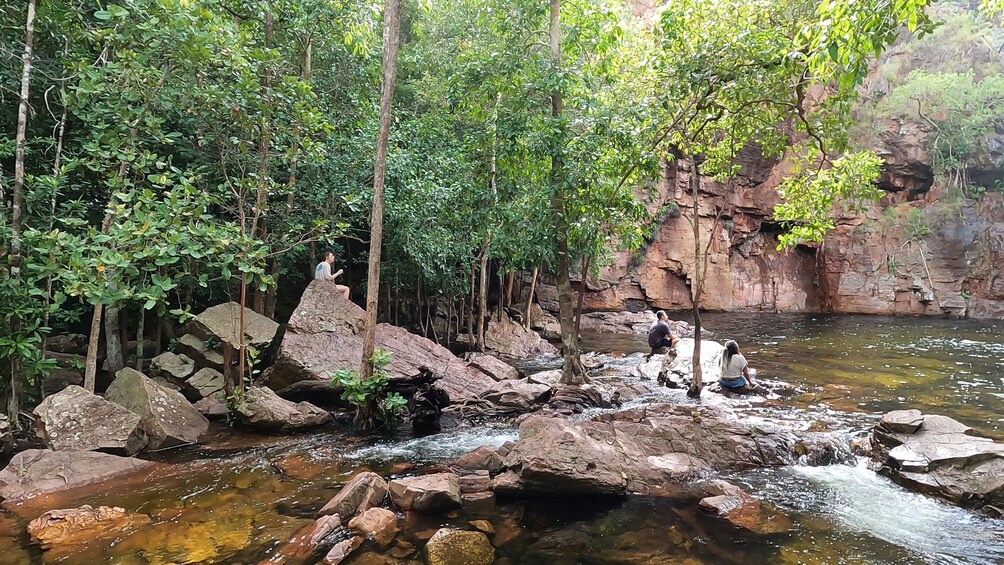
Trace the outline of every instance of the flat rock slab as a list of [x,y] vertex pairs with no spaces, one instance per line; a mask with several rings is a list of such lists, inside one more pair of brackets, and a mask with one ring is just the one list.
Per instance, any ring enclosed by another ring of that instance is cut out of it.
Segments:
[[651,493],[668,484],[683,483],[712,471],[727,471],[789,464],[795,460],[795,445],[803,445],[793,433],[757,427],[739,420],[737,416],[720,409],[666,405],[656,405],[641,409],[628,410],[600,417],[593,421],[573,422],[564,419],[535,416],[526,419],[520,426],[519,439],[503,464],[516,475],[498,486],[509,492],[516,487],[530,493],[602,494]]
[[460,486],[458,476],[452,473],[439,473],[435,474],[391,480],[388,484],[391,499],[400,509],[424,512],[432,512],[449,509],[461,506]]
[[990,505],[997,506],[1004,504],[1004,444],[989,439],[971,435],[971,428],[953,419],[939,415],[921,415],[921,423],[915,426],[919,411],[903,411],[888,413],[872,433],[873,455],[883,464],[882,472],[904,486],[967,507],[979,508]]
[[225,380],[223,374],[217,370],[209,367],[206,367],[199,370],[187,379],[183,387],[183,391],[190,400],[197,401],[201,399],[212,395],[223,390],[225,385]]
[[223,358],[221,353],[214,349],[208,347],[205,341],[191,334],[186,334],[179,338],[175,349],[177,353],[186,355],[194,361],[197,368],[212,368],[218,371],[223,371]]
[[517,379],[519,374],[516,368],[492,355],[484,353],[473,352],[468,354],[464,357],[470,365],[497,381],[513,379]]
[[181,393],[159,385],[138,371],[127,367],[117,372],[116,377],[106,392],[106,399],[122,406],[141,416],[141,426],[148,436],[149,441],[148,448],[153,450],[197,443],[201,435],[207,431],[209,422]]
[[46,446],[54,450],[104,451],[119,454],[131,455],[137,453],[147,445],[147,436],[141,425],[141,416],[120,405],[90,393],[82,387],[71,385],[61,392],[45,398],[33,411],[38,418],[36,422],[36,434]]
[[171,352],[164,352],[151,360],[149,372],[151,377],[164,379],[176,385],[180,385],[194,372],[196,365],[193,359],[184,354],[178,354]]
[[96,509],[89,505],[85,505],[78,508],[50,510],[30,522],[26,529],[34,542],[38,544],[44,549],[54,549],[57,554],[72,552],[76,548],[87,545],[97,539],[123,535],[134,529],[150,523],[150,517],[143,514],[130,513],[119,507],[100,506]]
[[789,531],[792,525],[789,518],[769,508],[736,486],[722,480],[716,480],[711,483],[709,491],[711,495],[700,500],[699,506],[737,527],[762,535],[781,533]]
[[12,501],[35,496],[79,487],[138,472],[155,465],[151,462],[138,459],[88,451],[56,451],[32,449],[17,453],[0,475],[0,497],[5,501]]

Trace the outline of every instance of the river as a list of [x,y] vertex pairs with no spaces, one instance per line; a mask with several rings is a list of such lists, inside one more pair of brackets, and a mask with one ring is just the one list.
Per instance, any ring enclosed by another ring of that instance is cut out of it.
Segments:
[[[205,445],[157,455],[166,465],[123,481],[71,495],[36,500],[0,514],[0,563],[106,563],[141,564],[196,563],[256,564],[308,522],[344,481],[363,469],[394,476],[430,470],[481,445],[497,446],[517,438],[514,428],[500,424],[482,424],[420,439],[397,436],[377,440],[330,432],[281,437],[241,435],[220,427]],[[407,516],[400,539],[418,549],[440,525],[466,526],[471,519],[491,521],[499,563],[542,564],[874,564],[1004,564],[1004,524],[903,490],[861,464],[857,466],[799,467],[759,470],[725,477],[789,516],[792,524],[788,533],[763,536],[742,534],[697,509],[697,490],[670,498],[634,497],[623,499],[541,499],[465,509],[453,515]],[[761,314],[707,314],[703,321],[719,340],[736,339],[760,379],[784,391],[776,397],[739,400],[740,408],[749,417],[791,422],[861,437],[885,410],[910,407],[951,416],[994,438],[1004,435],[1004,347],[1003,323],[956,320]],[[151,522],[122,536],[96,539],[85,548],[62,554],[31,547],[24,532],[26,522],[52,506],[70,507],[82,504],[118,506],[151,516]],[[643,336],[584,335],[583,346],[606,365],[602,375],[630,366],[644,347]],[[344,563],[358,565],[423,563],[419,552],[399,559],[366,545]],[[682,392],[666,389],[633,403],[661,401],[688,402]]]

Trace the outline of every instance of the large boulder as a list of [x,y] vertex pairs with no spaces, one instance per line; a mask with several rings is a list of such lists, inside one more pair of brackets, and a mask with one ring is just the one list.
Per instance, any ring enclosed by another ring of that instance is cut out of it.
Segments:
[[[333,372],[340,369],[357,367],[362,349],[362,337],[364,310],[345,298],[329,283],[314,281],[305,289],[299,305],[290,319],[277,354],[275,364],[264,373],[265,382],[272,389],[279,390],[301,381],[329,381]],[[377,346],[392,354],[387,368],[392,384],[427,382],[430,375],[436,382],[436,386],[447,392],[453,401],[475,398],[495,382],[492,378],[453,355],[450,351],[430,340],[410,333],[402,328],[387,324],[379,324],[376,331]]]
[[383,508],[371,508],[349,521],[348,526],[372,540],[378,545],[382,547],[389,545],[398,532],[397,517],[394,512]]
[[490,403],[492,407],[492,412],[499,413],[525,413],[546,402],[550,396],[552,388],[546,385],[534,383],[524,379],[517,380],[506,380],[497,382],[493,387],[482,395],[482,399]]
[[472,366],[497,381],[516,379],[520,376],[517,369],[494,356],[486,353],[472,352],[465,355],[465,360]]
[[970,508],[1004,505],[1004,444],[985,438],[972,435],[972,429],[953,419],[939,415],[923,415],[914,409],[889,412],[873,430],[872,439],[873,453],[882,465],[882,472],[903,486]]
[[148,515],[131,513],[120,507],[101,506],[94,508],[88,504],[78,508],[49,510],[30,522],[26,528],[33,542],[37,543],[44,549],[55,549],[57,553],[66,553],[79,546],[84,546],[96,539],[126,535],[131,530],[151,523]]
[[30,449],[16,454],[4,470],[0,471],[0,498],[6,501],[10,501],[83,486],[138,472],[156,464],[138,459],[88,451],[57,451]]
[[[241,306],[235,302],[226,302],[209,308],[196,316],[190,324],[190,333],[204,341],[214,341],[228,344],[235,349],[239,349],[240,345],[239,333],[241,314]],[[267,317],[257,313],[248,308],[244,308],[243,316],[245,344],[266,353],[276,338],[279,331],[279,324]]]
[[529,417],[520,425],[518,442],[505,459],[505,466],[516,473],[524,490],[538,493],[599,494],[652,493],[669,484],[680,484],[714,471],[733,471],[758,467],[791,464],[795,458],[793,451],[806,449],[804,445],[791,433],[760,428],[739,420],[735,415],[720,409],[663,405],[657,405],[602,416],[597,420],[581,422],[538,416]]
[[283,399],[269,388],[252,386],[245,391],[243,401],[237,410],[241,423],[249,427],[266,430],[298,431],[319,427],[331,421],[330,413],[307,402],[293,403]]
[[388,489],[387,482],[377,474],[369,471],[365,471],[358,474],[348,481],[336,495],[319,511],[319,515],[331,515],[336,514],[347,520],[371,508],[380,506],[387,497]]
[[104,451],[119,454],[134,455],[147,445],[147,436],[141,425],[141,417],[125,407],[90,393],[81,387],[72,385],[58,393],[45,398],[34,410],[36,417],[36,434],[47,447],[54,450]]
[[432,512],[449,509],[461,506],[460,486],[458,476],[452,473],[439,473],[428,475],[391,480],[388,485],[391,499],[400,509],[424,512]]
[[148,436],[148,448],[154,450],[195,443],[208,428],[209,422],[181,393],[159,385],[138,371],[127,367],[117,372],[115,379],[106,391],[105,398],[128,409],[141,417],[141,426]]
[[[695,341],[691,338],[684,338],[679,340],[674,349],[675,356],[671,354],[664,357],[667,364],[660,372],[668,376],[670,380],[682,384],[689,384],[693,378],[693,363]],[[701,339],[701,353],[700,357],[702,372],[702,380],[705,385],[718,381],[721,376],[721,361],[725,346],[715,341]]]
[[491,565],[494,561],[495,552],[485,533],[474,531],[459,530],[448,528],[441,528],[431,537],[424,548],[428,565]]
[[484,336],[485,347],[489,350],[510,358],[525,358],[543,354],[552,354],[557,352],[556,348],[534,331],[528,329],[510,318],[507,313],[493,313]]

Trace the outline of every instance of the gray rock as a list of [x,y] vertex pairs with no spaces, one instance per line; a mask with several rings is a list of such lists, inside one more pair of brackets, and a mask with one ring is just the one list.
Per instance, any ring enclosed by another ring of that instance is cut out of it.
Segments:
[[148,436],[149,441],[148,448],[154,450],[195,443],[208,428],[208,420],[178,392],[159,385],[134,369],[124,368],[116,373],[116,377],[106,392],[106,399],[127,408],[141,417],[141,426]]
[[137,453],[147,445],[147,436],[141,425],[141,416],[120,405],[88,392],[82,387],[71,385],[59,393],[45,398],[33,411],[36,416],[36,434],[47,447],[54,450],[101,451],[129,455]]
[[501,360],[489,354],[473,352],[466,355],[465,358],[471,366],[481,371],[496,381],[516,379],[520,376],[515,368]]
[[[239,333],[241,308],[237,302],[228,302],[207,309],[195,317],[190,326],[191,333],[203,340],[215,339],[222,343],[229,343],[234,349],[238,349],[240,345]],[[279,324],[270,319],[247,308],[244,308],[244,332],[246,344],[263,352],[269,349],[276,337],[279,330]]]
[[293,403],[283,399],[269,388],[251,386],[245,392],[243,401],[237,410],[241,423],[252,428],[268,430],[294,431],[310,429],[322,426],[330,422],[332,418],[328,412],[306,402]]
[[732,471],[760,467],[790,464],[796,459],[795,446],[801,445],[793,434],[772,429],[762,429],[740,420],[735,415],[720,409],[666,405],[656,405],[602,416],[593,421],[571,422],[563,419],[531,416],[520,425],[520,440],[505,459],[505,466],[517,474],[524,490],[537,493],[600,494],[651,493],[669,484],[680,484],[713,471]]
[[175,347],[177,353],[186,355],[194,360],[197,368],[211,368],[219,371],[223,371],[223,358],[220,352],[207,346],[205,341],[191,334],[184,334],[178,341]]
[[16,454],[7,466],[0,474],[0,498],[7,502],[39,495],[83,486],[137,472],[155,465],[151,462],[138,459],[88,451],[55,451],[31,449]]
[[924,423],[924,417],[920,411],[915,409],[908,410],[899,410],[890,412],[884,415],[880,422],[882,426],[892,432],[911,434],[918,430],[920,426]]
[[899,411],[883,419],[873,431],[872,439],[873,455],[883,464],[881,472],[904,486],[971,509],[1004,504],[1004,444],[989,439],[971,435],[972,429],[953,419],[938,415],[922,415],[923,422],[912,431],[897,431],[913,429],[913,414],[906,415]]
[[218,420],[225,419],[229,413],[221,393],[218,393],[207,397],[200,400],[193,405],[202,415],[211,420]]
[[160,378],[179,386],[195,371],[195,362],[186,355],[169,352],[164,352],[151,360],[149,372],[151,378]]
[[[691,338],[681,338],[673,350],[663,358],[667,365],[661,372],[667,375],[670,379],[679,383],[689,383],[693,378],[693,369],[692,365],[695,341]],[[724,349],[723,345],[715,341],[702,339],[701,344],[701,356],[702,380],[705,385],[718,381],[721,376],[721,360]]]
[[225,385],[225,380],[223,374],[213,368],[207,367],[199,370],[187,379],[183,388],[183,391],[190,400],[198,400],[212,395],[223,390]]
[[438,473],[434,474],[393,480],[388,483],[391,500],[399,507],[405,510],[413,510],[421,512],[433,512],[450,509],[461,506],[461,501],[459,481],[457,475],[450,473]]
[[336,514],[347,520],[371,508],[382,505],[388,494],[388,483],[376,473],[366,471],[356,475],[345,484],[342,488],[319,512],[320,516]]

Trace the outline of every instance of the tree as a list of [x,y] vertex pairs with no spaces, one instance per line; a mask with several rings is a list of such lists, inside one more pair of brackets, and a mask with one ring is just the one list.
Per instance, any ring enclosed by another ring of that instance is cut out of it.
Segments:
[[[752,145],[767,156],[779,157],[786,152],[803,164],[791,182],[814,187],[810,193],[852,197],[874,193],[871,182],[878,176],[877,161],[868,152],[843,155],[834,174],[826,172],[845,146],[849,101],[854,95],[853,88],[867,70],[867,59],[893,40],[898,26],[909,23],[912,30],[924,23],[924,0],[887,5],[868,2],[866,6],[840,0],[815,8],[801,1],[736,3],[725,0],[685,0],[668,5],[659,18],[658,65],[664,114],[657,142],[686,164],[693,207],[690,217],[694,242],[693,262],[690,272],[695,334],[693,381],[687,395],[698,397],[702,388],[700,303],[704,289],[710,240],[728,202],[715,203],[716,213],[711,228],[701,229],[701,175],[726,180],[737,171],[735,159],[739,151]],[[824,92],[813,96],[812,86]],[[701,238],[706,233],[707,241],[702,248]]]
[[[392,115],[392,105],[397,67],[397,58],[400,41],[400,0],[387,0],[384,8],[383,41],[383,72],[380,95],[380,123],[376,146],[374,173],[366,299],[366,313],[363,346],[359,376],[360,382],[366,382],[373,376],[378,304],[380,285],[380,268],[383,220],[384,188],[388,140]],[[375,414],[375,407],[371,405],[358,409],[356,417],[357,423],[371,423]]]

